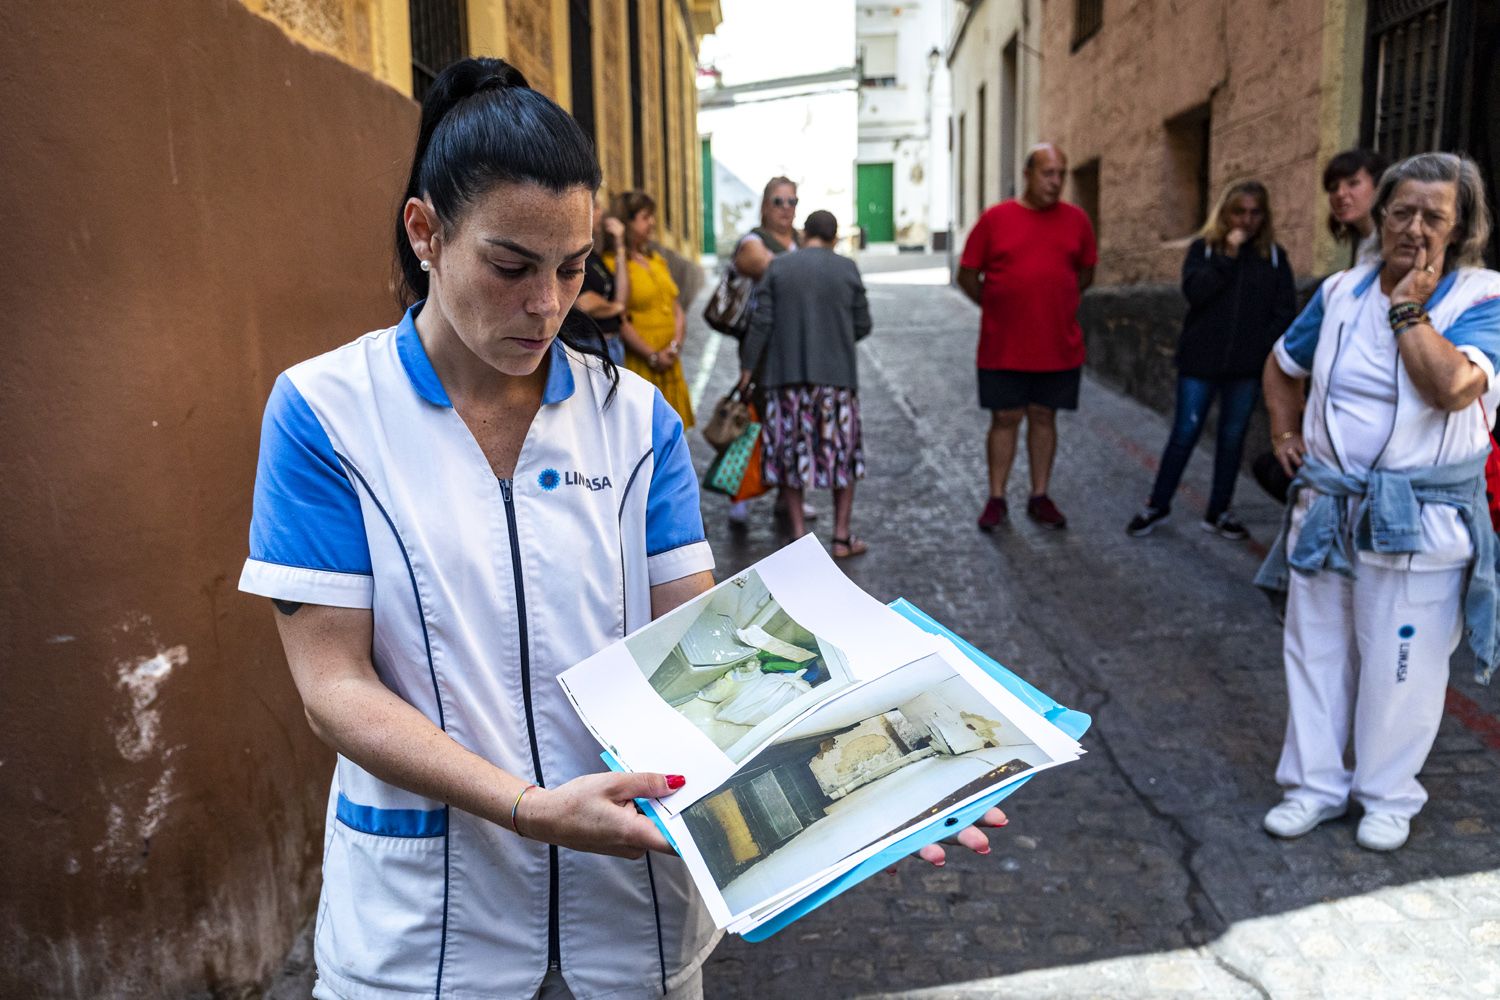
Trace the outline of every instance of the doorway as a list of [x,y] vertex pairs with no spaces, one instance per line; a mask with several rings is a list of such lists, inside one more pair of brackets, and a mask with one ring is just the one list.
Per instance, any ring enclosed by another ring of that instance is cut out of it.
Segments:
[[865,243],[889,243],[894,241],[893,182],[893,163],[857,164],[856,171],[857,223],[861,228]]

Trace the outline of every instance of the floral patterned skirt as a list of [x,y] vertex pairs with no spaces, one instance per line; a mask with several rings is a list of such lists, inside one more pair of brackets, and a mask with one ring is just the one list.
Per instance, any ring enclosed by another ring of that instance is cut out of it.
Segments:
[[792,385],[767,390],[762,431],[763,474],[766,484],[801,489],[846,488],[865,475],[858,397],[852,388],[818,385]]

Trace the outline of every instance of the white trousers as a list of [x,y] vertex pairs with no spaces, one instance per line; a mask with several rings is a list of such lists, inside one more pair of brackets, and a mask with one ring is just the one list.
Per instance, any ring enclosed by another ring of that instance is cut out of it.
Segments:
[[[1416,777],[1433,745],[1443,712],[1451,656],[1461,636],[1460,602],[1465,568],[1414,573],[1359,563],[1353,580],[1327,570],[1308,576],[1292,571],[1285,622],[1284,655],[1289,704],[1288,725],[1276,778],[1288,797],[1320,806],[1338,806],[1352,797],[1367,810],[1411,817],[1421,809],[1428,796]],[[1346,766],[1345,752],[1353,736],[1353,768]]]

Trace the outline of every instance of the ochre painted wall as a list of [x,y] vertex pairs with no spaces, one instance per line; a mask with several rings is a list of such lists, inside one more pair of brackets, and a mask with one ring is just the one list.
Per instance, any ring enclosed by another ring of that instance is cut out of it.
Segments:
[[1060,141],[1074,166],[1100,159],[1100,283],[1176,282],[1189,232],[1170,224],[1172,192],[1164,180],[1168,153],[1164,122],[1205,103],[1211,110],[1210,202],[1231,179],[1249,176],[1263,180],[1270,190],[1278,235],[1299,274],[1314,273],[1316,232],[1326,213],[1319,157],[1330,141],[1319,132],[1324,101],[1341,101],[1343,96],[1324,91],[1324,0],[1194,0],[1139,0],[1133,3],[1105,2],[1103,28],[1072,53],[1073,3],[1042,5],[1040,138]]
[[8,333],[0,376],[0,496],[5,518],[0,572],[0,813],[0,997],[236,996],[277,969],[314,904],[331,756],[308,731],[265,601],[238,594],[263,403],[279,370],[396,319],[388,244],[417,114],[410,100],[361,71],[300,45],[238,3],[195,0],[0,4],[0,173],[7,179],[0,220],[10,237]]
[[366,71],[404,93],[411,93],[412,79],[409,10],[407,0],[240,0],[249,8],[276,22],[296,40],[316,50],[333,54],[349,64]]

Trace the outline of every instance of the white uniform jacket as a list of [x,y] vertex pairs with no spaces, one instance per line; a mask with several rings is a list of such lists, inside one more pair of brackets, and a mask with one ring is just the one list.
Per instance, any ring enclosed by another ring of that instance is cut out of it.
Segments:
[[[373,664],[382,681],[459,743],[513,774],[549,787],[603,769],[598,748],[568,703],[554,676],[651,619],[650,587],[712,568],[681,421],[649,383],[622,369],[614,400],[596,360],[553,343],[544,398],[523,445],[512,481],[498,481],[430,364],[412,321],[420,303],[399,324],[294,367],[278,378],[265,415],[244,591],[287,601],[373,609]],[[387,784],[340,756],[331,789],[315,950],[322,995],[356,998],[530,998],[552,963],[578,998],[658,996],[696,970],[716,937],[681,861],[658,855],[632,861],[564,850],[524,839],[469,814]]]
[[[1330,386],[1343,367],[1363,364],[1379,350],[1394,359],[1395,413],[1381,400],[1369,400],[1361,417],[1373,426],[1390,425],[1390,434],[1372,466],[1392,470],[1413,470],[1463,461],[1488,452],[1500,387],[1495,373],[1500,360],[1500,273],[1478,268],[1460,268],[1445,275],[1426,304],[1434,328],[1484,371],[1488,381],[1483,395],[1471,405],[1453,413],[1431,406],[1420,394],[1392,346],[1394,338],[1383,309],[1373,315],[1368,297],[1374,295],[1380,264],[1366,264],[1329,276],[1273,349],[1279,367],[1291,377],[1312,378],[1301,432],[1310,457],[1331,468],[1352,471],[1343,438],[1352,431],[1336,420],[1329,402]],[[1455,508],[1434,504],[1422,507],[1423,550],[1410,555],[1358,551],[1358,560],[1397,569],[1436,570],[1462,565],[1471,558],[1472,544]],[[1294,530],[1315,494],[1304,489],[1293,517]]]

